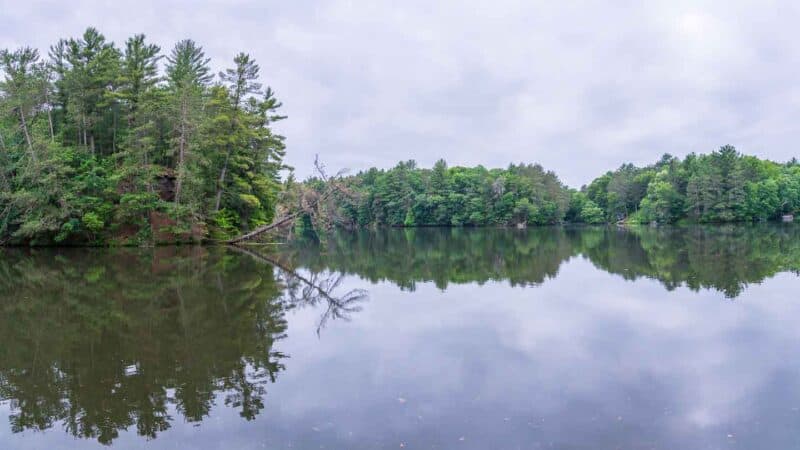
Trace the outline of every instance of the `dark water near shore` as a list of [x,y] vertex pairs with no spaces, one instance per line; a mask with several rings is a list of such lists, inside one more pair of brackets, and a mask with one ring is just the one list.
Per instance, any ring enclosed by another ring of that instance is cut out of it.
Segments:
[[466,229],[425,229],[333,234],[318,242],[304,241],[270,250],[186,247],[147,249],[0,249],[0,449],[141,449],[392,449],[657,449],[800,448],[800,225],[677,228],[544,228],[524,230]]

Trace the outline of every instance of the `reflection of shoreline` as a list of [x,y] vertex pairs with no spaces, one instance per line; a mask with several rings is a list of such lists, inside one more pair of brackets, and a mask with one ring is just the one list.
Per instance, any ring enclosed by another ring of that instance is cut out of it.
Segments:
[[280,303],[281,290],[271,273],[243,258],[226,258],[217,251],[189,247],[148,250],[128,249],[53,252],[45,250],[6,252],[0,263],[0,290],[11,294],[0,300],[0,339],[7,344],[0,352],[0,398],[11,400],[11,431],[46,430],[60,425],[73,437],[93,439],[110,445],[125,430],[134,430],[140,435],[151,439],[171,427],[175,410],[188,422],[200,422],[211,413],[219,396],[244,419],[254,419],[264,407],[266,388],[283,369],[283,355],[272,347],[286,335],[285,307]]
[[275,382],[287,355],[275,350],[273,344],[287,336],[286,310],[300,306],[323,307],[317,333],[330,320],[347,319],[367,296],[363,289],[336,296],[344,276],[311,272],[303,274],[267,256],[244,249],[236,249],[240,255],[223,248],[185,247],[161,247],[153,249],[15,249],[3,251],[0,261],[0,291],[11,294],[0,299],[0,339],[7,344],[0,351],[0,400],[9,400],[11,431],[48,430],[60,423],[73,437],[94,439],[103,444],[112,443],[122,431],[134,427],[139,435],[151,438],[170,428],[175,410],[188,422],[199,422],[209,416],[218,398],[249,421],[262,412],[268,384]]
[[657,279],[670,290],[678,286],[714,289],[734,298],[749,285],[781,272],[800,269],[800,228],[783,226],[729,227],[705,228],[560,228],[517,230],[461,229],[393,230],[325,235],[322,248],[299,242],[275,254],[246,248],[165,247],[154,249],[0,249],[0,313],[0,339],[7,344],[0,349],[0,399],[10,400],[12,431],[46,430],[62,424],[70,435],[111,443],[123,429],[151,438],[170,428],[174,409],[188,422],[202,422],[215,407],[214,399],[220,396],[245,419],[252,420],[263,410],[267,388],[284,369],[285,354],[275,350],[275,343],[287,336],[286,310],[303,306],[322,307],[317,332],[330,320],[346,319],[358,311],[367,294],[362,289],[339,293],[349,273],[374,281],[388,280],[403,289],[414,290],[416,282],[433,281],[442,290],[450,284],[508,281],[512,285],[534,285],[557,276],[564,262],[581,254],[597,268],[633,280],[643,277]]
[[756,283],[781,272],[800,270],[800,227],[776,224],[670,227],[554,227],[519,230],[488,228],[430,228],[348,232],[338,231],[322,237],[323,247],[303,242],[281,249],[280,255],[293,261],[294,265],[357,275],[372,282],[389,281],[404,289],[413,290],[417,282],[433,281],[442,290],[450,284],[495,281],[507,281],[512,285],[536,285],[556,276],[561,265],[571,257],[583,255],[599,269],[630,279],[645,277],[658,280],[669,290],[683,285],[693,290],[714,289],[734,299],[749,283]]

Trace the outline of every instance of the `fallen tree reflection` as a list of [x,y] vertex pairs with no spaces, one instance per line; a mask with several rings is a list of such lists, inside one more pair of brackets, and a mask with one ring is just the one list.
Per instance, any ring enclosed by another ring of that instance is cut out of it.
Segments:
[[316,329],[318,336],[330,320],[341,320],[348,321],[353,313],[361,311],[361,303],[369,298],[365,289],[352,289],[341,295],[336,294],[345,278],[344,274],[332,272],[314,272],[310,271],[305,275],[296,270],[291,268],[289,264],[280,261],[278,256],[267,255],[244,247],[231,246],[231,248],[271,265],[278,269],[276,276],[284,285],[284,294],[283,299],[288,308],[303,307],[320,307],[324,304],[325,310],[318,321]]

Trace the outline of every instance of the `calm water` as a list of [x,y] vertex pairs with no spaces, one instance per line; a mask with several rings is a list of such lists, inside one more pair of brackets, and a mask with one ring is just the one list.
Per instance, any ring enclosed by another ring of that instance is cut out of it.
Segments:
[[140,449],[398,449],[657,449],[800,448],[800,225],[775,226],[621,230],[610,228],[504,230],[426,229],[331,235],[319,243],[303,242],[276,250],[210,248],[1,250],[0,259],[0,448],[7,449]]

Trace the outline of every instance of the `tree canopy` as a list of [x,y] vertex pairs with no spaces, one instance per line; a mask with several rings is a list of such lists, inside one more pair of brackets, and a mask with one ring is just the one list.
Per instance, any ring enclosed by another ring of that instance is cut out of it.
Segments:
[[746,222],[777,219],[786,214],[795,214],[800,208],[800,164],[793,160],[783,164],[740,154],[733,146],[727,145],[709,154],[699,155],[692,153],[682,160],[666,154],[654,164],[642,168],[627,164],[615,171],[606,173],[583,188],[580,193],[585,196],[584,202],[591,201],[604,211],[605,221],[626,221],[644,223],[674,223],[683,221],[705,223]]
[[[502,226],[558,224],[563,222],[597,224],[623,221],[633,223],[674,223],[679,222],[712,223],[765,221],[796,213],[800,208],[800,165],[795,161],[779,163],[739,154],[733,146],[724,146],[708,155],[689,154],[683,161],[668,154],[652,165],[641,167],[628,163],[599,177],[580,189],[570,189],[559,180],[556,174],[537,165],[513,164],[504,169],[448,167],[444,160],[438,161],[431,169],[419,168],[414,161],[401,162],[389,170],[370,169],[341,180],[352,195],[337,197],[324,211],[330,223],[353,228],[363,226]],[[313,179],[306,185],[322,190],[323,180]]]
[[215,77],[201,46],[190,39],[179,41],[165,57],[160,48],[138,33],[119,46],[109,41],[96,28],[89,28],[79,37],[59,40],[44,57],[33,48],[0,51],[0,243],[54,244],[143,243],[231,236],[273,220],[285,150],[284,138],[273,131],[273,123],[284,118],[277,112],[281,105],[273,91],[259,82],[259,64],[245,52],[235,56],[230,67]]
[[[339,181],[350,191],[351,196],[339,196],[325,212],[330,218],[328,222],[352,227],[376,225],[401,226],[477,226],[523,224],[556,224],[562,222],[569,207],[570,192],[553,172],[547,171],[539,165],[510,165],[505,169],[487,169],[481,166],[472,168],[448,167],[444,160],[439,160],[432,169],[420,169],[414,161],[401,162],[389,170],[370,169]],[[319,189],[325,184],[313,178],[308,184]]]

